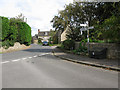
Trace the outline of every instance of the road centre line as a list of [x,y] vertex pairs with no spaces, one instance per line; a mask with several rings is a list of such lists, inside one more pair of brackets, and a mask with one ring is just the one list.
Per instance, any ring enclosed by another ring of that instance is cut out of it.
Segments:
[[4,61],[6,62],[1,62],[1,64],[4,64],[9,62],[11,61]]
[[22,60],[28,59],[26,58],[22,58]]
[[32,57],[38,57],[36,56],[38,55],[34,56]]
[[12,60],[12,62],[20,61],[20,59],[15,59],[17,60]]
[[51,53],[47,53],[43,54],[41,54],[38,56],[42,56],[50,54]]
[[[26,60],[28,58],[21,58],[23,59],[19,59],[8,61],[1,62],[1,64],[3,64],[11,62],[16,62],[22,60]],[[36,55],[32,57],[27,57],[30,59],[34,57],[42,56],[50,54],[51,53],[43,53],[45,54]]]
[[30,59],[33,57],[28,57]]

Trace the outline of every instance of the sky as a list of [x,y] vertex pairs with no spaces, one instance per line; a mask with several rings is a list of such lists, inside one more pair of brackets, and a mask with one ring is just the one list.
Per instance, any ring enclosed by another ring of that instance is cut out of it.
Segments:
[[53,18],[56,14],[57,15],[59,10],[63,10],[66,3],[67,4],[71,3],[74,1],[72,0],[0,0],[0,16],[9,17],[9,18],[18,16],[21,12],[27,19],[27,22],[30,26],[32,30],[32,35],[33,37],[36,33],[37,34],[39,28],[42,31],[50,31],[48,30],[52,29],[52,23],[49,22],[53,19]]

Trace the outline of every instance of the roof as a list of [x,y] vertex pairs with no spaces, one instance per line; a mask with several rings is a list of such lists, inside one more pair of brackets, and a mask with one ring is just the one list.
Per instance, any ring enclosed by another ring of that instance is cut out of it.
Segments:
[[49,36],[50,32],[51,31],[40,31],[42,32],[38,32],[38,36]]

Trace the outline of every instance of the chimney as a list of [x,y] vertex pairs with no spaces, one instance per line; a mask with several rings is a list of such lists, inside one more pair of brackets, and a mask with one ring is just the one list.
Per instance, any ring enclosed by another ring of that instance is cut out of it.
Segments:
[[40,29],[38,29],[38,34],[40,31]]

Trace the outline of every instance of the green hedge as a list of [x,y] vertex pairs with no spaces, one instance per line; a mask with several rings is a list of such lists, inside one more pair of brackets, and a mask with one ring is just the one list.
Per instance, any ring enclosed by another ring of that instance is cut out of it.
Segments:
[[31,36],[31,27],[27,24],[24,22],[19,22],[18,24],[17,22],[18,28],[18,41],[22,44],[24,44],[28,46],[31,44],[32,37]]
[[16,19],[12,20],[14,19],[9,19],[5,17],[1,17],[0,15],[0,18],[2,18],[2,38],[0,38],[0,39],[2,42],[2,46],[6,48],[8,48],[10,46],[14,46],[15,41],[16,42],[20,42],[22,44],[28,45],[27,46],[31,44],[32,37],[31,34],[31,27],[25,22],[21,22]]

